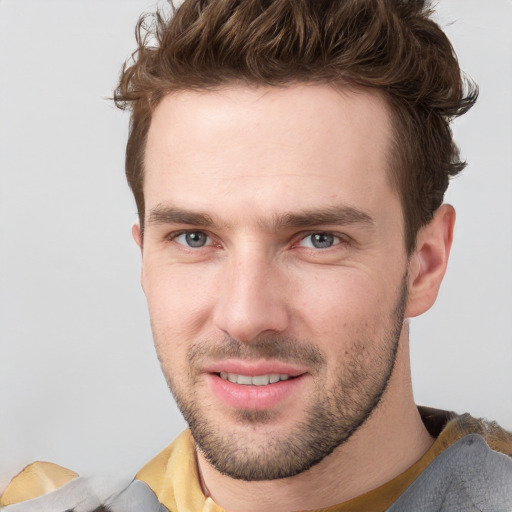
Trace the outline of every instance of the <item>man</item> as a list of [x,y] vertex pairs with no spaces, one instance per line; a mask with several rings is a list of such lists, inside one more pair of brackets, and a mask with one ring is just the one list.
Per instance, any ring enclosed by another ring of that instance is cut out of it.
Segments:
[[469,110],[476,98],[476,88],[463,80],[450,44],[420,2],[373,1],[220,0],[207,2],[185,1],[170,21],[158,17],[154,32],[158,44],[141,35],[135,62],[124,69],[116,95],[118,105],[133,110],[125,169],[139,209],[140,222],[132,233],[142,252],[142,285],[148,300],[155,343],[164,374],[190,429],[138,473],[167,510],[266,510],[508,510],[512,499],[512,437],[494,424],[415,406],[410,379],[407,319],[421,314],[433,305],[449,258],[455,215],[452,207],[441,203],[450,178],[463,168],[449,130],[449,120]]

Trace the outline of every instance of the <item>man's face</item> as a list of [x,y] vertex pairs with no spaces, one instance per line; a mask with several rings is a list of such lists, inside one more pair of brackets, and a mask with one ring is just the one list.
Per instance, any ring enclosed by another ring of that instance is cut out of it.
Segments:
[[376,407],[392,372],[403,321],[407,289],[407,261],[403,238],[403,220],[399,198],[388,182],[388,152],[391,134],[389,115],[381,97],[369,92],[339,91],[324,85],[296,85],[284,88],[227,87],[215,92],[182,92],[166,97],[155,111],[147,142],[144,194],[146,202],[142,282],[147,297],[157,352],[164,372],[202,455],[218,470],[234,478],[260,481],[298,474],[324,458],[354,433]]

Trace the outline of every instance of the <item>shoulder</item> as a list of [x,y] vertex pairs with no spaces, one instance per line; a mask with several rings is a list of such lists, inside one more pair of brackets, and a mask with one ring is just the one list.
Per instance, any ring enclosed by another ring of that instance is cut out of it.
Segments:
[[147,484],[142,481],[100,477],[86,478],[58,465],[46,462],[36,462],[23,469],[11,482],[1,497],[0,508],[2,512],[161,512],[168,512]]
[[415,510],[419,512],[454,512],[462,510],[469,512],[489,512],[510,511],[512,503],[512,435],[493,422],[477,419],[466,414],[452,419],[446,426],[436,442],[446,445],[443,450],[413,483],[389,510],[389,512],[399,512],[409,510]]
[[56,464],[45,462],[36,462],[26,467],[12,479],[9,485],[0,498],[0,512],[82,512],[165,512],[176,509],[176,501],[189,505],[189,510],[200,510],[205,499],[202,493],[197,475],[194,444],[190,431],[186,430],[170,445],[155,457],[138,472],[134,480],[97,476],[92,478],[80,477],[77,473]]
[[12,479],[9,485],[0,498],[0,506],[5,506],[28,500],[33,499],[59,488],[80,476],[73,471],[53,463],[37,461],[26,467]]

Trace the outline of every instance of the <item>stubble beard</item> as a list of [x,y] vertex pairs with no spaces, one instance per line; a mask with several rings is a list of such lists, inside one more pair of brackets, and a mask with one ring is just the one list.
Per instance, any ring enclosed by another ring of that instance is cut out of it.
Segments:
[[[238,480],[259,481],[286,478],[302,473],[321,461],[349,439],[365,422],[378,406],[393,373],[403,324],[407,297],[407,276],[404,276],[398,299],[390,318],[386,319],[390,326],[378,344],[366,336],[354,343],[343,361],[343,367],[338,370],[334,385],[327,389],[325,383],[325,357],[314,344],[279,336],[268,336],[250,344],[244,344],[229,338],[213,346],[207,341],[198,342],[192,348],[188,356],[190,386],[179,386],[170,375],[166,375],[167,382],[179,408],[190,428],[197,448],[211,465],[221,473]],[[236,357],[244,359],[275,359],[303,364],[316,376],[316,383],[310,407],[304,412],[304,418],[286,433],[277,432],[258,437],[258,443],[251,441],[251,432],[260,426],[271,423],[273,416],[271,411],[240,410],[236,412],[237,432],[222,430],[224,426],[215,424],[208,418],[208,412],[190,391],[197,388],[193,370],[202,361],[212,356],[221,358]],[[247,432],[246,439],[237,437],[241,424]]]

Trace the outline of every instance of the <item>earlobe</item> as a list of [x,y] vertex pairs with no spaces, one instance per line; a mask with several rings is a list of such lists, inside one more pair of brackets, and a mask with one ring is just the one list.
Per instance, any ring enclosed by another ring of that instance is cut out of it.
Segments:
[[453,238],[453,231],[455,220],[455,211],[451,205],[443,204],[435,213],[432,220],[418,232],[416,248],[410,259],[409,268],[409,278],[408,299],[406,311],[406,317],[415,317],[427,311],[434,303],[437,297],[440,286],[445,273]]
[[142,251],[142,235],[140,225],[136,222],[132,227],[132,236],[135,242],[139,247]]

